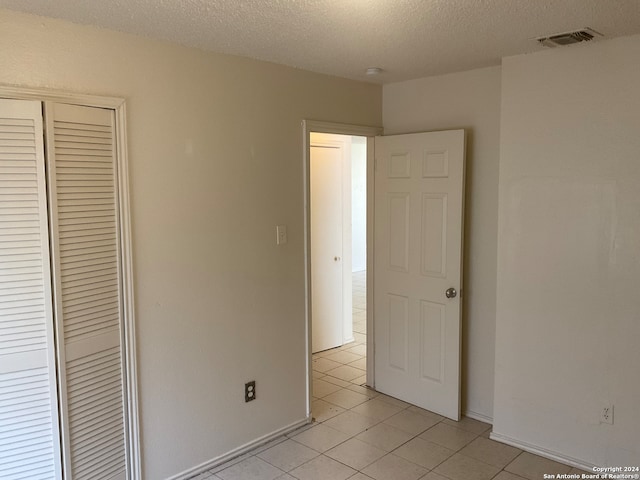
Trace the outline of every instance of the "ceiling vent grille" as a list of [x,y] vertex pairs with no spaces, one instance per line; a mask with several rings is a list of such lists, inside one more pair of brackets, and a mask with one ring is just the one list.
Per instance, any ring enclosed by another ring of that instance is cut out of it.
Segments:
[[546,47],[551,47],[564,46],[587,41],[590,41],[597,37],[602,37],[603,35],[590,28],[586,28],[577,31],[561,33],[543,37],[540,37],[536,39],[540,44]]

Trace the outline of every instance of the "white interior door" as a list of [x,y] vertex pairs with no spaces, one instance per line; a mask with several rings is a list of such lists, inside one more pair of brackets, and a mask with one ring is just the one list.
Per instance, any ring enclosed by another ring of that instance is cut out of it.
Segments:
[[123,353],[123,307],[121,290],[120,235],[117,172],[115,152],[114,112],[106,109],[46,102],[49,198],[54,285],[59,367],[63,456],[66,480],[98,479],[121,480],[128,478],[129,464],[127,443],[126,386]]
[[54,340],[46,198],[42,111],[40,102],[0,99],[0,479],[59,479],[62,475],[58,429]]
[[460,340],[461,302],[459,293],[462,279],[462,251],[465,135],[463,130],[376,137],[374,283],[375,387],[380,391],[456,420],[460,413]]
[[334,146],[323,146],[311,145],[310,187],[311,227],[311,280],[312,302],[312,352],[317,352],[342,345],[343,341],[343,230],[342,173],[343,165],[341,148]]

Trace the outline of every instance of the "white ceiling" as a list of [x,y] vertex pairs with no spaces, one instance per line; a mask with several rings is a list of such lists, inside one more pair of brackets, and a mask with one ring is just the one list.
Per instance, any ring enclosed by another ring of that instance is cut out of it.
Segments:
[[[544,49],[533,38],[544,35],[590,27],[604,34],[606,38],[640,33],[640,0],[0,0],[0,7],[89,24],[165,40],[202,49],[254,58],[342,77],[385,83],[499,64],[501,57]],[[373,66],[384,68],[385,73],[375,79],[364,75],[365,68]]]

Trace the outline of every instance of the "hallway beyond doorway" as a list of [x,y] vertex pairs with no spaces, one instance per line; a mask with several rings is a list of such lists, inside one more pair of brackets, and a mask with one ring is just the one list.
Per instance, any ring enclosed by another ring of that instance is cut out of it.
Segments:
[[[313,354],[312,360],[313,370],[313,390],[312,411],[315,418],[321,418],[326,410],[332,410],[332,405],[341,405],[340,400],[334,399],[336,393],[349,386],[355,386],[355,392],[363,387],[366,381],[366,278],[366,271],[352,273],[353,317],[353,329],[354,341],[345,345]],[[338,396],[350,396],[345,391]]]

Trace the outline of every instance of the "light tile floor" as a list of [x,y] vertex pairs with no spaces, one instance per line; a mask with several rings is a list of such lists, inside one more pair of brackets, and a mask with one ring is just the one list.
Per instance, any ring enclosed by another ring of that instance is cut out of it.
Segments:
[[587,473],[488,439],[491,425],[465,417],[458,423],[365,387],[366,333],[365,273],[361,272],[353,277],[354,343],[313,355],[313,394],[312,409],[315,420],[312,424],[274,440],[242,456],[199,475],[193,479],[224,480],[419,480],[541,480],[544,473]]

